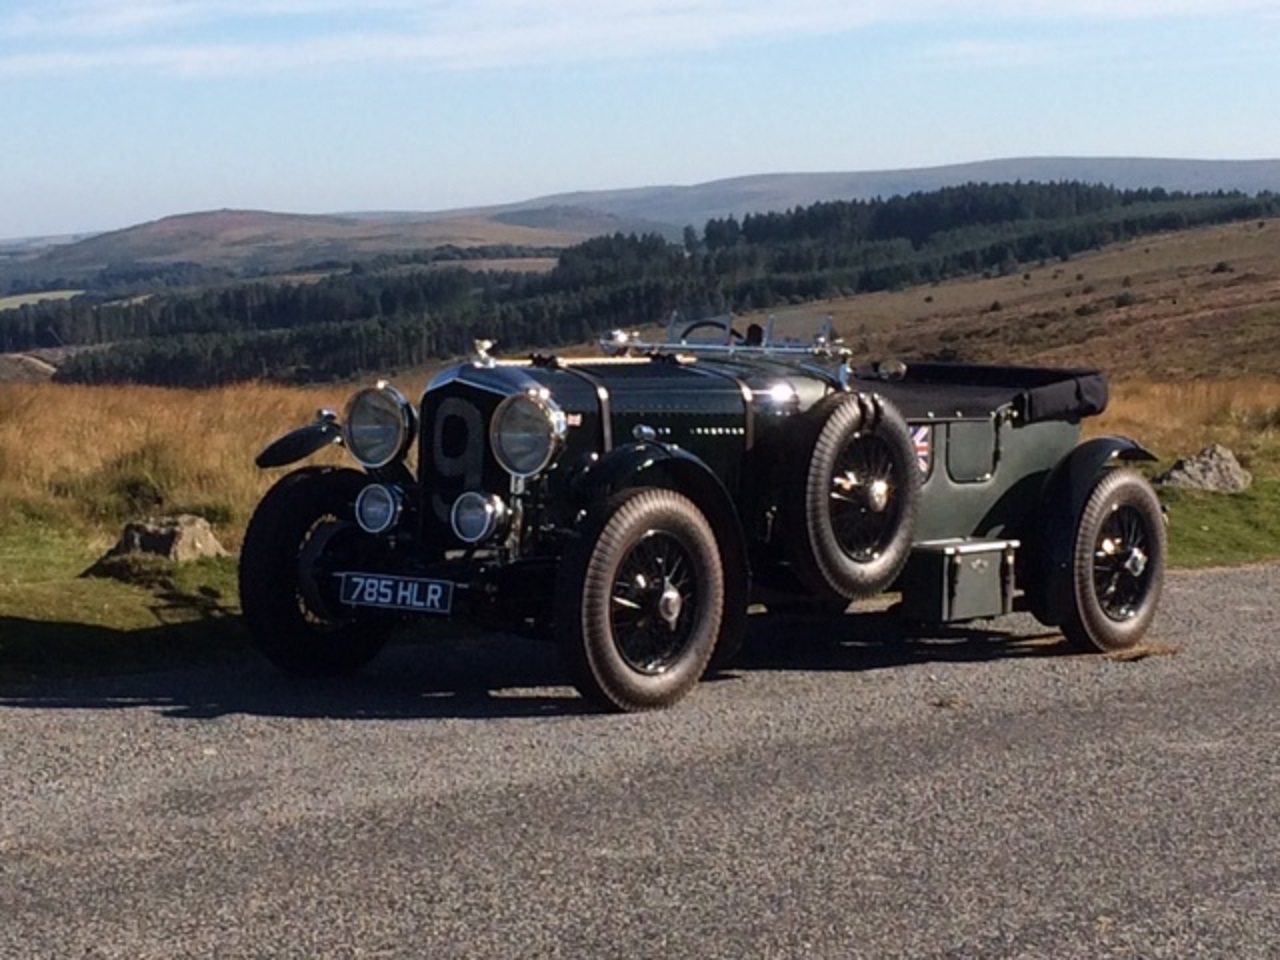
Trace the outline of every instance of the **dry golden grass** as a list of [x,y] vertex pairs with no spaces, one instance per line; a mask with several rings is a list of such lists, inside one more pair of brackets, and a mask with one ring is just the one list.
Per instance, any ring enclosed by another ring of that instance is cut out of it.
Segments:
[[1136,438],[1166,461],[1192,454],[1215,441],[1229,447],[1247,463],[1267,474],[1280,476],[1280,382],[1253,378],[1228,381],[1194,380],[1173,383],[1132,380],[1112,384],[1112,403],[1103,415],[1087,422],[1087,432],[1093,435],[1117,434]]
[[[310,421],[320,406],[342,409],[351,388],[344,386],[316,389],[253,384],[202,391],[141,387],[98,388],[47,384],[0,384],[0,505],[0,522],[18,512],[35,517],[93,525],[109,535],[129,515],[164,510],[191,509],[209,516],[232,545],[236,544],[257,501],[281,471],[261,471],[252,464],[257,451],[284,432]],[[1088,432],[1133,435],[1167,461],[1193,453],[1210,442],[1222,442],[1243,455],[1256,472],[1280,477],[1280,383],[1265,380],[1164,382],[1134,380],[1114,384],[1112,405],[1104,416],[1088,422]],[[409,396],[417,396],[424,384],[419,377],[400,384]],[[335,448],[314,458],[340,464],[347,458]]]
[[196,509],[227,525],[233,542],[274,474],[256,469],[252,458],[271,439],[310,420],[320,406],[342,407],[348,391],[344,388],[321,390],[247,384],[202,392],[145,387],[100,388],[46,384],[0,384],[0,503],[35,516],[113,524],[125,514],[153,509]]

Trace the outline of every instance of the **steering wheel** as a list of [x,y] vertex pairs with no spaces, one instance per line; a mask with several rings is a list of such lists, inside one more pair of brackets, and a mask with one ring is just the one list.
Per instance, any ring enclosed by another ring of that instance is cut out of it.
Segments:
[[[682,342],[693,332],[699,329],[714,327],[722,330],[726,329],[724,324],[718,319],[702,319],[694,322],[686,326],[679,334],[679,338]],[[744,334],[730,326],[728,332],[732,340],[741,341],[745,339]]]

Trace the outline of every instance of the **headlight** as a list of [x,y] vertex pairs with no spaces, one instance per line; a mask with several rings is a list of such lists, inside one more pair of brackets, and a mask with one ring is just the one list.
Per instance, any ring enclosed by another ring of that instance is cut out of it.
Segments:
[[545,390],[531,390],[510,397],[503,401],[496,410],[491,421],[490,436],[493,453],[500,466],[516,478],[530,478],[542,472],[552,463],[563,445],[567,427],[566,417],[558,405],[550,399]]
[[386,466],[404,455],[412,441],[415,415],[411,404],[399,391],[381,380],[376,386],[359,391],[352,398],[347,407],[343,427],[345,443],[354,458],[366,468],[377,469]]

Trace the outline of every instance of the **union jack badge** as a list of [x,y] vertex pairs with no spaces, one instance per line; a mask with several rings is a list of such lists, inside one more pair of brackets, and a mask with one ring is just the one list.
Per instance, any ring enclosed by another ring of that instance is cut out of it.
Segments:
[[926,425],[912,428],[911,433],[918,466],[922,474],[928,476],[931,465],[931,427]]

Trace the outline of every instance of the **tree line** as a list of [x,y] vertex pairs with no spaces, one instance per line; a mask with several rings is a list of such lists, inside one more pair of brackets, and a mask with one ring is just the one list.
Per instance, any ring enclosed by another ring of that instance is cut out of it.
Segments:
[[970,185],[882,200],[825,202],[787,211],[709,220],[702,231],[686,228],[683,245],[655,235],[604,235],[564,250],[549,274],[470,270],[449,266],[428,252],[365,261],[308,284],[265,279],[111,300],[93,296],[43,302],[0,313],[0,349],[10,351],[57,344],[110,345],[71,357],[58,372],[59,379],[86,383],[137,382],[199,386],[256,378],[298,381],[341,378],[465,354],[476,337],[495,339],[508,354],[587,340],[614,328],[648,323],[678,308],[689,316],[771,307],[933,282],[964,275],[1017,270],[1019,264],[1065,258],[1114,242],[1159,232],[1272,216],[1280,210],[1280,196],[1231,193],[1190,194],[1151,190],[1127,190],[1069,182]]

